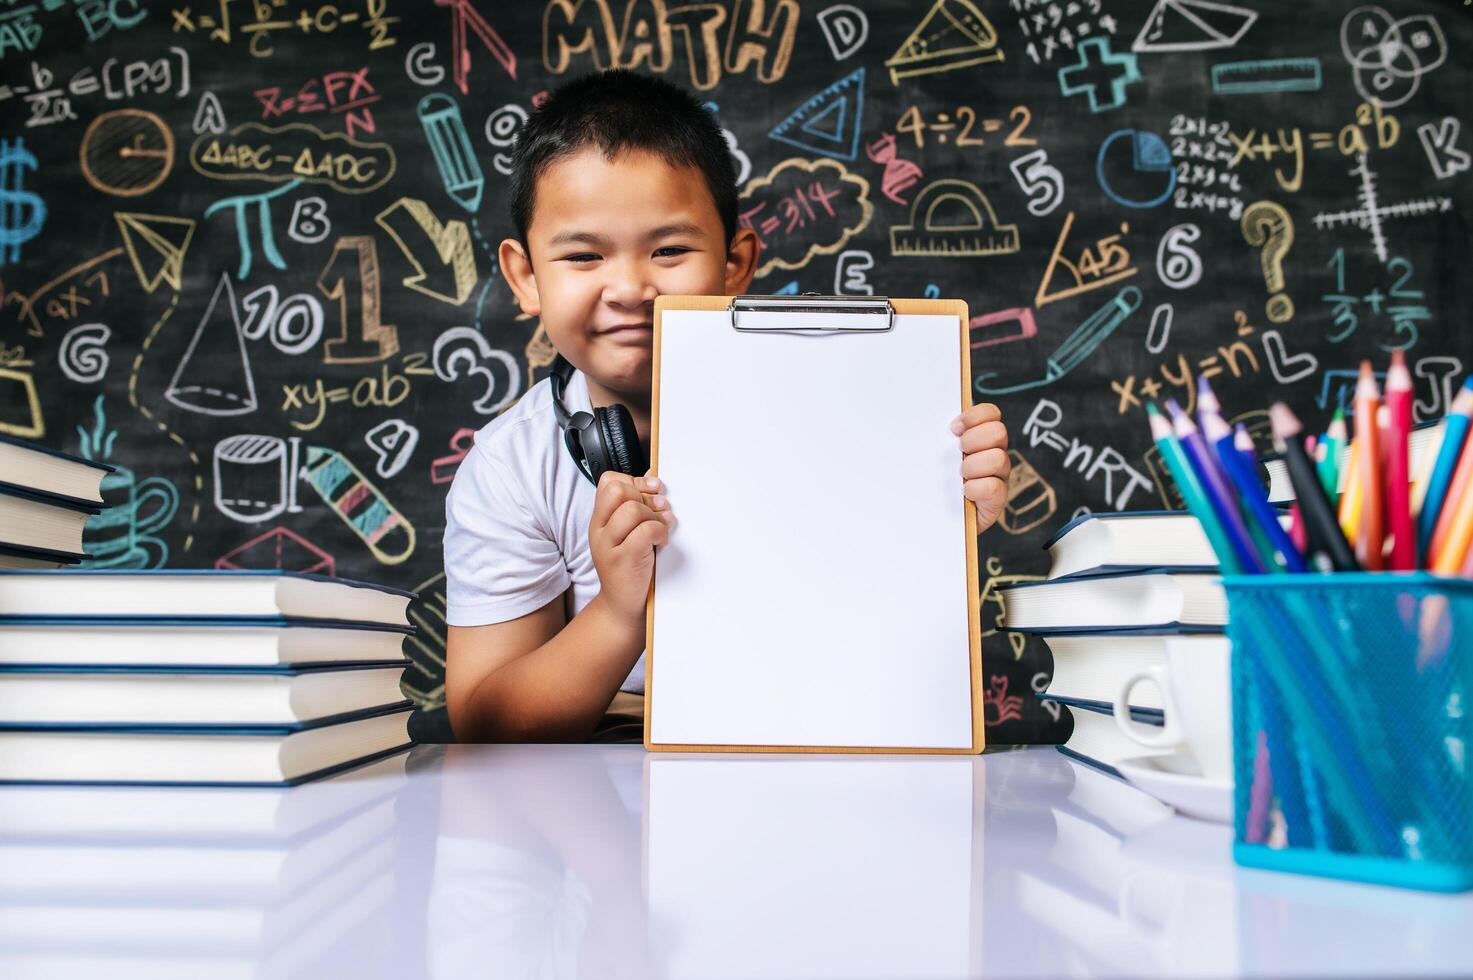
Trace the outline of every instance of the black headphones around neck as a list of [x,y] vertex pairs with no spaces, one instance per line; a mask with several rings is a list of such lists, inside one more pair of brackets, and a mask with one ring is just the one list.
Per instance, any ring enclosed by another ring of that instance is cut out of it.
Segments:
[[642,476],[649,468],[631,414],[625,406],[618,404],[594,408],[592,414],[581,411],[571,415],[564,404],[565,393],[575,367],[559,353],[555,358],[550,379],[555,414],[569,452],[581,472],[596,486],[602,473],[611,470],[633,476]]

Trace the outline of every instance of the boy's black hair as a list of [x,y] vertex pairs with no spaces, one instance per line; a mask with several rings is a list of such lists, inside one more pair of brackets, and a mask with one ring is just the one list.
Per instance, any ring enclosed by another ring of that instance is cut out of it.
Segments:
[[555,159],[593,145],[609,159],[626,150],[644,150],[658,155],[674,166],[692,166],[703,174],[724,227],[728,244],[736,233],[738,200],[735,170],[727,144],[713,113],[690,93],[670,83],[620,68],[581,77],[556,88],[522,127],[513,149],[510,182],[510,210],[518,238],[524,245],[534,208],[536,179]]

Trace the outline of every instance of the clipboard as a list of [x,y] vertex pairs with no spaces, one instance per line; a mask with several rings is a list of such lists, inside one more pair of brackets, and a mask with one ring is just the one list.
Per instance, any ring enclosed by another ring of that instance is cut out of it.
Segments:
[[962,495],[959,446],[945,424],[972,403],[968,311],[963,301],[805,295],[801,296],[660,296],[655,303],[650,467],[665,485],[677,521],[656,559],[647,606],[645,747],[651,751],[977,754],[985,747],[975,507]]

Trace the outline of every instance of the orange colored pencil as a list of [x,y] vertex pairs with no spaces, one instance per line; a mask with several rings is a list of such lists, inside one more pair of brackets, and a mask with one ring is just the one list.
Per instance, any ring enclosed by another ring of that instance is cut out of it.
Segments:
[[1361,501],[1355,547],[1357,560],[1366,571],[1377,571],[1384,569],[1384,492],[1380,477],[1381,461],[1381,443],[1379,421],[1380,395],[1370,360],[1362,360],[1355,398],[1355,439],[1363,445],[1359,461]]
[[1470,544],[1473,540],[1473,494],[1465,494],[1453,499],[1452,516],[1443,546],[1436,554],[1435,563],[1430,567],[1433,572],[1445,574],[1455,574],[1461,571],[1470,553]]

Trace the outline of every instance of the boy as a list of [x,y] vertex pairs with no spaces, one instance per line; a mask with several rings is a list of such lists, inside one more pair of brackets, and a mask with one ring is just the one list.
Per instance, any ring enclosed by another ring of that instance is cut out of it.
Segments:
[[[446,698],[450,723],[460,741],[578,741],[591,737],[637,739],[643,714],[645,609],[656,553],[675,524],[672,507],[640,461],[636,476],[604,471],[595,488],[564,445],[548,379],[533,386],[513,407],[483,427],[454,479],[446,504],[447,645]],[[499,264],[524,313],[539,318],[556,350],[576,369],[563,395],[570,414],[622,402],[630,413],[643,459],[649,458],[653,302],[659,294],[737,294],[747,292],[759,263],[756,233],[738,226],[736,176],[726,143],[711,113],[681,89],[625,70],[573,80],[554,92],[526,123],[513,152],[511,206],[517,237],[500,243]],[[962,449],[963,493],[976,504],[979,532],[994,523],[1006,500],[1007,437],[996,406],[983,404],[950,421]]]

